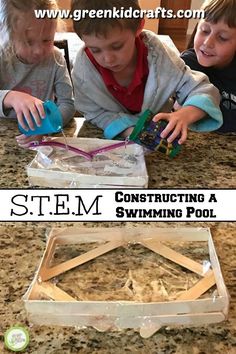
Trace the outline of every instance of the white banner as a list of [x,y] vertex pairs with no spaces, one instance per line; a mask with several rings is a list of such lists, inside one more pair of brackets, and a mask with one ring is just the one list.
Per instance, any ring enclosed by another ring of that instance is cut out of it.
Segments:
[[144,190],[126,189],[116,190],[92,189],[88,190],[78,189],[56,189],[52,190],[44,189],[12,189],[10,190],[0,190],[0,221],[70,221],[74,222],[79,221],[236,221],[236,189],[230,190],[206,190],[199,189],[187,190],[183,189],[173,190],[154,190],[148,189]]

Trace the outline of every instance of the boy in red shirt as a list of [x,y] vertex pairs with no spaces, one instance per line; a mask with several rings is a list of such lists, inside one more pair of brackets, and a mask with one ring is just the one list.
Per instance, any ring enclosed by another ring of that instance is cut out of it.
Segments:
[[[137,1],[131,0],[99,0],[73,0],[72,5],[72,15],[79,11],[87,10],[87,15],[78,21],[74,20],[74,27],[75,31],[85,43],[84,47],[79,50],[72,75],[75,92],[75,108],[84,114],[85,118],[102,129],[106,138],[112,139],[118,136],[124,138],[130,135],[142,112],[149,109],[156,114],[153,120],[166,119],[169,123],[162,134],[163,138],[172,132],[168,139],[171,143],[178,135],[180,144],[186,140],[188,125],[194,130],[207,131],[218,129],[222,123],[222,116],[218,106],[219,102],[218,90],[212,85],[204,74],[198,73],[193,73],[175,53],[161,43],[156,34],[143,30],[144,20],[140,18],[108,18],[107,13],[112,12],[114,8],[122,11],[130,9],[134,11],[141,11]],[[172,106],[171,97],[175,95],[183,106],[178,112],[171,112]],[[101,11],[104,11],[105,18],[101,18]],[[98,16],[90,16],[96,12]]]

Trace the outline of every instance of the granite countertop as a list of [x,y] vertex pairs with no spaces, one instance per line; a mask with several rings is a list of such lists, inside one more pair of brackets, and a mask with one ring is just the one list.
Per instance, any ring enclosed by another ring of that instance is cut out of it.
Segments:
[[[45,238],[46,229],[54,226],[61,227],[69,226],[102,227],[125,227],[127,223],[108,223],[104,222],[96,223],[18,223],[0,223],[0,260],[1,264],[0,277],[0,353],[8,353],[3,344],[3,333],[10,327],[16,324],[26,325],[30,333],[30,344],[25,353],[45,354],[89,353],[120,354],[126,353],[151,354],[219,354],[223,353],[234,354],[236,346],[236,265],[235,245],[236,233],[235,223],[201,223],[200,227],[210,227],[225,281],[231,298],[230,302],[229,319],[225,322],[202,327],[195,327],[163,328],[149,339],[143,339],[134,329],[101,333],[92,328],[83,329],[48,326],[33,326],[28,322],[22,299],[34,276],[45,248]],[[146,162],[149,175],[149,188],[235,188],[236,172],[235,151],[236,153],[235,137],[218,135],[214,133],[204,134],[189,133],[189,138],[178,158],[172,160],[161,154],[151,153],[146,156]],[[16,144],[15,137],[18,133],[16,122],[12,120],[0,119],[0,167],[2,172],[0,182],[0,188],[29,188],[26,171],[26,167],[35,156],[35,152],[22,149]],[[82,137],[102,137],[102,132],[86,123],[78,135]],[[199,227],[199,223],[160,223],[151,224],[158,227],[182,227],[186,226]],[[75,124],[73,120],[66,130],[66,135],[72,136],[75,130]],[[150,223],[129,223],[129,225],[144,226]]]
[[[29,188],[29,186],[26,168],[29,163],[31,162],[35,155],[34,151],[28,149],[24,149],[18,146],[15,137],[20,134],[17,125],[16,120],[12,119],[0,118],[0,168],[1,172],[0,183],[0,188]],[[72,136],[75,131],[76,127],[75,121],[73,119],[65,130],[66,135]]]
[[[48,226],[54,226],[61,227],[66,226],[61,224],[26,224],[16,223],[14,224],[5,224],[0,227],[0,260],[1,264],[0,277],[0,353],[9,353],[3,346],[3,333],[13,325],[20,324],[28,328],[30,335],[30,344],[24,353],[47,354],[91,353],[106,354],[121,354],[125,353],[152,354],[223,354],[234,354],[236,346],[236,283],[235,278],[236,262],[235,247],[236,229],[234,224],[221,223],[201,224],[202,227],[210,226],[225,282],[231,297],[228,321],[220,323],[197,327],[164,327],[151,337],[147,339],[140,337],[139,333],[133,329],[118,331],[99,332],[92,327],[80,329],[73,327],[39,326],[28,322],[27,315],[22,298],[31,283],[37,269],[45,248],[46,230]],[[127,223],[76,223],[76,227],[126,227]],[[185,226],[185,224],[154,223],[151,227],[166,227]],[[129,226],[145,226],[149,223],[129,223]],[[114,258],[113,266],[119,267],[119,261]],[[199,223],[193,223],[191,227],[199,227]],[[100,282],[103,276],[99,274]]]
[[[214,133],[206,133],[202,134],[190,132],[189,137],[179,156],[173,159],[171,159],[160,153],[155,152],[146,154],[146,162],[149,178],[149,188],[236,188],[236,136],[231,136],[221,135]],[[13,120],[0,118],[0,168],[2,172],[0,179],[0,188],[28,188],[29,184],[27,178],[26,167],[31,161],[35,155],[35,152],[20,148],[15,141],[15,137],[18,133],[16,122]],[[102,132],[97,128],[88,123],[85,123],[79,133],[79,137],[95,137],[102,138]],[[75,123],[73,120],[70,125],[65,130],[66,136],[72,136],[75,130]]]

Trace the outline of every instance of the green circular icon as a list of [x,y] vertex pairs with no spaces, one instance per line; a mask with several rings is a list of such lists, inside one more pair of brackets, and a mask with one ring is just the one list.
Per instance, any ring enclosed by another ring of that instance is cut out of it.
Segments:
[[10,349],[11,351],[18,352],[22,351],[28,346],[29,342],[29,334],[26,328],[25,328],[21,326],[13,326],[6,331],[4,335],[4,341],[6,348]]

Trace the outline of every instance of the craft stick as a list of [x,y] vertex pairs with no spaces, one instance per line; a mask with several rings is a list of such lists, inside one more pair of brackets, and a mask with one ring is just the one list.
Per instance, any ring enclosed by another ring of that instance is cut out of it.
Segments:
[[117,228],[113,228],[111,233],[110,229],[106,228],[86,228],[88,229],[80,228],[72,228],[72,229],[63,234],[63,233],[57,235],[57,239],[56,240],[57,244],[61,245],[64,244],[79,244],[82,242],[90,243],[94,242],[98,242],[102,243],[112,241],[124,239],[123,231]]
[[55,238],[51,238],[49,241],[48,245],[46,249],[44,257],[42,262],[42,266],[40,267],[45,268],[43,267],[48,268],[50,265],[50,263],[52,259],[52,257],[55,251],[56,246],[56,242],[57,243]]
[[[173,261],[178,264],[198,274],[202,275],[203,271],[202,270],[202,266],[198,263],[194,261],[187,257],[186,257],[166,246],[157,241],[151,240],[146,240],[141,243],[153,251],[168,259]],[[211,271],[193,287],[179,296],[176,300],[192,300],[196,299],[204,293],[215,284],[215,279],[213,271]],[[140,335],[145,338],[147,338],[151,336],[160,329],[162,324],[151,329],[143,328],[140,329]]]
[[28,299],[31,300],[38,300],[40,296],[40,294],[39,283],[36,281],[34,281],[32,286],[29,292],[29,294]]
[[[196,284],[190,289],[186,291],[178,297],[175,301],[180,300],[195,300],[208,290],[214,285],[215,285],[215,279],[213,271],[209,271],[207,275]],[[151,328],[140,328],[140,335],[144,338],[148,338],[151,336],[156,332],[162,327],[161,323],[159,326],[154,326]],[[193,315],[190,316],[194,316],[194,313]]]
[[[180,239],[184,241],[195,241],[195,235],[193,231],[190,235],[180,231],[177,236],[173,233],[168,234],[159,229],[155,229],[151,230],[147,229],[131,230],[123,228],[120,233],[112,230],[110,237],[104,230],[108,231],[108,229],[94,230],[88,230],[81,229],[78,233],[76,228],[71,231],[60,232],[55,238],[55,244],[52,242],[48,242],[49,251],[45,253],[43,262],[39,269],[38,276],[45,280],[49,279],[79,265],[87,262],[101,255],[125,244],[131,241],[139,243],[166,258],[204,277],[196,283],[193,287],[177,296],[176,300],[172,302],[171,310],[166,316],[163,307],[167,306],[169,302],[157,303],[157,306],[162,306],[160,311],[156,309],[156,305],[154,302],[155,314],[149,309],[148,316],[143,316],[143,311],[137,307],[137,317],[136,314],[136,309],[132,308],[129,315],[129,307],[121,312],[121,314],[114,324],[118,326],[119,322],[121,328],[128,328],[125,326],[140,328],[140,335],[145,338],[150,337],[164,325],[174,325],[178,324],[189,325],[200,325],[204,323],[218,322],[224,320],[225,316],[220,307],[215,306],[220,299],[216,296],[216,303],[213,298],[209,299],[201,299],[195,302],[200,296],[218,282],[224,281],[222,277],[218,277],[218,273],[219,264],[215,252],[213,242],[209,243],[210,258],[212,262],[213,269],[204,274],[202,265],[162,244],[162,241],[175,241]],[[93,238],[97,243],[100,239],[97,234],[102,234],[101,241],[108,242],[100,244],[97,248],[56,266],[48,267],[46,265],[53,256],[56,246],[62,244],[73,244],[82,242],[87,238],[89,243]],[[61,312],[61,306],[67,306],[65,301],[70,301],[70,308],[77,308],[77,304],[73,304],[76,300],[65,292],[49,282],[37,282],[31,289],[29,293],[29,299],[38,300],[39,295],[43,294],[51,299],[65,302],[58,305]],[[79,309],[82,303],[83,314],[79,311],[70,315],[66,314],[39,313],[43,320],[47,317],[53,318],[61,324],[65,319],[70,326],[72,323],[88,325],[93,325],[90,320],[94,313],[94,302],[91,309],[88,301],[83,302],[78,301]],[[41,301],[34,301],[34,307],[40,306]],[[217,262],[212,261],[212,251],[216,258]],[[104,314],[99,314],[99,318],[106,315],[107,308]],[[102,305],[97,301],[96,309]],[[205,235],[203,241],[209,240]],[[91,320],[95,323],[98,317]],[[109,317],[112,325],[113,318]],[[89,309],[89,313],[87,313],[87,305]],[[75,316],[75,322],[72,321]],[[197,238],[198,241],[203,239]],[[222,301],[224,304],[224,297]]]
[[142,228],[139,229],[143,236],[143,240],[145,240],[151,238],[155,241],[159,241],[182,242],[194,242],[198,241],[203,242],[207,242],[209,237],[208,231],[204,230],[202,231],[204,232],[195,231],[197,230],[193,228],[185,229],[187,228],[182,228],[175,230],[175,229],[155,228],[150,228],[152,227],[144,229]]
[[50,268],[42,267],[39,276],[41,277],[42,281],[45,281],[50,279],[58,275],[76,267],[85,263],[97,257],[106,253],[123,245],[125,241],[121,240],[116,240],[118,241],[111,241],[96,248],[83,254],[72,259]]
[[55,283],[53,286],[51,283],[47,283],[43,282],[41,285],[42,292],[46,295],[47,295],[52,299],[55,301],[77,301],[77,300],[61,289],[56,286]]
[[182,315],[178,315],[174,316],[172,315],[162,316],[158,316],[157,320],[156,321],[160,322],[160,326],[155,324],[153,326],[149,328],[145,327],[141,327],[140,329],[140,333],[141,337],[145,338],[149,338],[164,325],[185,325],[196,326],[213,323],[217,323],[222,321],[225,320],[225,316],[221,313],[217,312],[214,312],[210,313],[202,313]]
[[223,312],[225,315],[227,317],[229,309],[229,295],[226,286],[225,287],[223,276],[221,271],[221,267],[218,259],[217,256],[213,242],[212,237],[210,237],[209,240],[208,245],[209,243],[209,251],[212,267],[215,275],[217,288],[218,291],[221,296],[224,297],[225,302],[225,306],[224,307]]
[[194,300],[198,298],[208,290],[214,285],[216,284],[214,273],[213,271],[209,271],[206,276],[196,283],[193,287],[186,291],[177,298],[177,300]]
[[43,283],[38,283],[38,287],[37,291],[39,291],[42,295],[42,293],[51,299],[52,299],[55,301],[77,301],[77,300],[61,289],[56,286],[56,285],[49,282],[41,282]]
[[143,240],[141,243],[148,248],[160,255],[180,265],[185,268],[194,272],[202,276],[203,275],[203,267],[202,265],[187,257],[162,244],[163,243],[153,240]]

